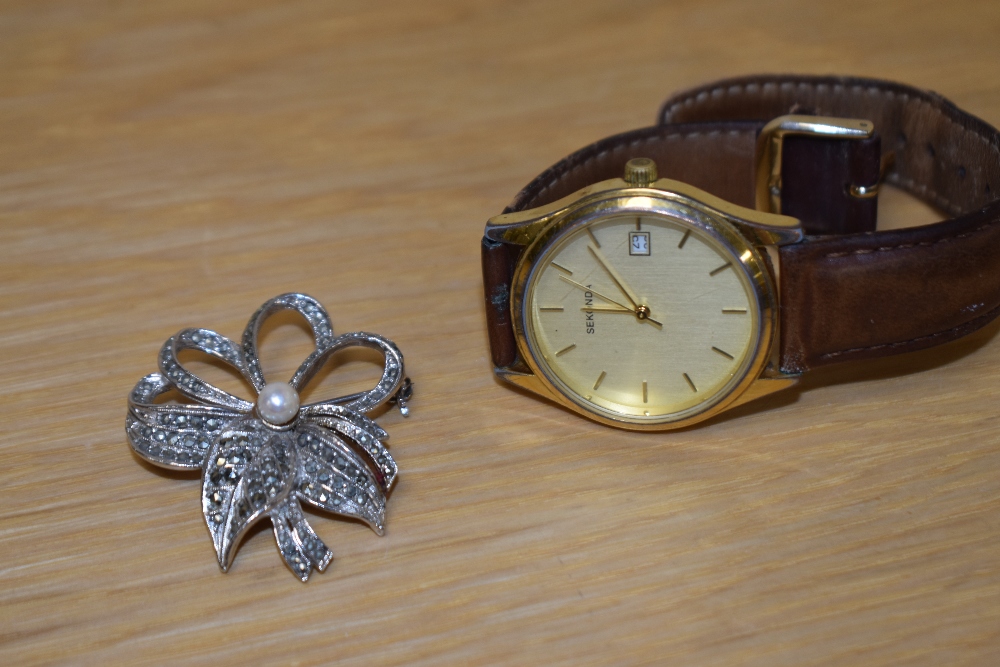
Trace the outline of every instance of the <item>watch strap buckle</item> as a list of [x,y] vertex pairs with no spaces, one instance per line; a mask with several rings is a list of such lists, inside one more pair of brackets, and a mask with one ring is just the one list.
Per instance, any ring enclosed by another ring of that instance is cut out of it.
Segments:
[[[804,115],[784,115],[773,119],[763,127],[757,138],[755,164],[755,205],[758,210],[781,214],[783,185],[782,178],[784,141],[787,136],[805,136],[835,140],[865,140],[874,136],[874,125],[870,120]],[[879,182],[872,184],[848,184],[848,195],[860,199],[871,198],[878,194]]]

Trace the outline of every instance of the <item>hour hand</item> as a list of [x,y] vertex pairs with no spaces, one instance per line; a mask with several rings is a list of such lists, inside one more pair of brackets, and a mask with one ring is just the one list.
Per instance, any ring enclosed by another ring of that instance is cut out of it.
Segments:
[[611,306],[607,307],[597,306],[585,306],[580,309],[586,312],[624,313],[636,315],[638,319],[647,321],[659,328],[663,326],[661,322],[649,316],[647,307],[641,306],[637,310],[621,307],[615,307]]
[[634,309],[624,305],[617,301],[589,287],[560,274],[559,278],[585,292],[589,292],[596,296],[625,310],[634,313]]
[[587,312],[606,312],[619,313],[636,314],[632,309],[613,306],[584,306],[579,310]]
[[[662,323],[650,317],[649,316],[649,308],[644,305],[639,306],[635,308],[629,307],[595,290],[560,274],[559,278],[568,283],[586,292],[588,292],[614,305],[618,309],[612,309],[611,312],[626,312],[634,314],[640,321],[646,320],[657,326],[662,328]],[[585,307],[583,310],[594,309]]]

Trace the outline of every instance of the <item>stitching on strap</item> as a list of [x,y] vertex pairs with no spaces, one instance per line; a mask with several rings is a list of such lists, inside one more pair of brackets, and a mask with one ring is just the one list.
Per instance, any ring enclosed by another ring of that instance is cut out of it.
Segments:
[[[703,102],[710,97],[715,98],[752,92],[756,93],[761,86],[758,82],[723,86],[681,97],[662,114],[663,123],[669,123],[676,109],[681,106],[691,106],[696,102]],[[971,134],[1000,157],[1000,148],[976,131],[965,127],[951,118],[941,109],[922,97],[910,97],[909,93],[899,93],[905,104],[916,103],[931,106],[934,113],[943,118],[966,134]],[[892,99],[898,95],[895,91],[883,89],[876,85],[864,86],[857,84],[851,87],[851,92],[859,95],[863,92]],[[828,84],[806,82],[798,82],[797,87],[825,94],[828,90]],[[772,90],[780,85],[782,92],[789,92],[797,85],[790,82],[769,82],[762,85],[766,92],[768,88]],[[833,94],[839,94],[843,89],[842,84],[835,84]]]
[[837,252],[826,254],[823,258],[841,258],[853,255],[861,255],[898,250],[909,249],[916,247],[930,247],[935,245],[969,237],[993,227],[1000,223],[1000,221],[992,221],[972,230],[947,236],[931,241],[912,243],[907,243],[890,246],[885,246],[874,248],[863,248],[848,252]]
[[[713,138],[723,136],[719,130],[707,132],[696,130],[692,131],[674,132],[652,135],[648,137],[633,140],[626,145],[620,145],[605,149],[568,169],[556,175],[537,191],[531,198],[536,199],[570,175],[602,159],[610,153],[628,148],[634,148],[644,143],[650,143],[661,140],[693,139],[704,135]],[[743,135],[755,134],[756,130],[729,130],[726,134],[732,137]]]
[[987,323],[1000,314],[1000,306],[998,306],[972,320],[946,330],[918,337],[903,341],[849,349],[827,353],[820,355],[820,359],[830,359],[847,354],[884,349],[889,349],[907,346],[913,344],[932,340],[936,338],[952,336],[972,323],[978,320],[985,320]]

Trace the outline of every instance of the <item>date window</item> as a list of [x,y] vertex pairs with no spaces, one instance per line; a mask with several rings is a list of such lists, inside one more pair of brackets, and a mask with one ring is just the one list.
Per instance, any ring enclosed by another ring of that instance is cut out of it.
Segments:
[[651,254],[650,249],[650,236],[649,232],[642,232],[634,231],[629,233],[629,255],[643,255],[647,256]]

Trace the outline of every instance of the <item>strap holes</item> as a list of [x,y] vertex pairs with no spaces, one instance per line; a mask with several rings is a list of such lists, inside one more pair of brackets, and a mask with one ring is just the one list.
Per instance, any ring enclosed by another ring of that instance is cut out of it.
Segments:
[[957,170],[957,173],[960,179],[964,179],[966,176],[967,172],[965,167],[963,166],[959,166]]
[[900,148],[904,147],[908,141],[908,137],[904,132],[900,131],[897,137],[897,143]]
[[936,153],[934,147],[931,143],[927,143],[929,144],[926,144],[926,149],[927,153],[932,159],[935,158]]

